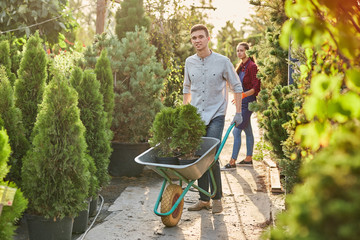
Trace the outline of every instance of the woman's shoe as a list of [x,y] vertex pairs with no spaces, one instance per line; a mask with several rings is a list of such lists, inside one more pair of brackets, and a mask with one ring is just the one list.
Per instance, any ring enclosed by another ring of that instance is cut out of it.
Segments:
[[236,164],[243,165],[252,165],[253,163],[251,159],[251,161],[247,161],[243,160],[239,162]]

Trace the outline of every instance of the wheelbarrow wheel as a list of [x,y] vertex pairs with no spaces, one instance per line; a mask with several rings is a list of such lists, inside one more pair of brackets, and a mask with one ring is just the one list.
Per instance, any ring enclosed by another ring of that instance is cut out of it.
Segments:
[[[182,193],[183,191],[180,185],[172,184],[168,185],[163,194],[161,202],[161,213],[164,213],[169,212],[178,199]],[[184,199],[182,199],[178,206],[174,211],[173,213],[167,216],[162,216],[161,219],[164,225],[169,227],[176,226],[180,219],[182,214],[184,202]]]

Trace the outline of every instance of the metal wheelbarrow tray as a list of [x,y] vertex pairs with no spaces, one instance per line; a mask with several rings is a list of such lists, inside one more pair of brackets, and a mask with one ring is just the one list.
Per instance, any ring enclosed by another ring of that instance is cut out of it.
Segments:
[[[160,175],[164,177],[164,172],[170,179],[174,180],[179,179],[179,176],[174,173],[174,171],[180,174],[185,178],[189,180],[196,180],[200,178],[208,169],[212,163],[213,163],[216,151],[216,147],[220,142],[218,139],[210,137],[202,137],[203,140],[199,150],[195,153],[201,157],[194,162],[194,163],[186,165],[182,165],[162,164],[156,162],[155,158],[157,154],[157,150],[155,148],[151,148],[141,154],[134,159],[137,163],[145,165],[156,172]],[[169,169],[175,170],[173,171],[167,169]]]
[[[155,158],[157,154],[157,150],[155,148],[151,148],[134,158],[137,163],[145,165],[156,172],[164,178],[164,180],[159,195],[154,208],[154,213],[161,217],[163,224],[169,227],[176,226],[181,217],[184,204],[184,197],[191,187],[193,187],[204,194],[212,198],[216,195],[217,188],[212,168],[218,159],[221,151],[231,131],[235,124],[232,124],[228,129],[221,143],[217,152],[216,151],[219,140],[211,137],[204,137],[200,148],[196,153],[201,156],[193,163],[186,165],[161,164],[156,162]],[[208,170],[213,188],[211,192],[209,192],[194,184],[196,180],[200,178]],[[172,180],[179,180],[179,184],[174,184]],[[182,187],[183,182],[187,184],[185,188]],[[161,201],[161,209],[158,211],[160,204]]]

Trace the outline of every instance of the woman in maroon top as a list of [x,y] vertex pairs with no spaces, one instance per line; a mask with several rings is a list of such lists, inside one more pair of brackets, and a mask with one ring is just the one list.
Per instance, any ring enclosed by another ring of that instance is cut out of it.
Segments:
[[241,133],[243,129],[246,136],[246,143],[247,151],[246,158],[238,163],[241,164],[252,164],[252,159],[254,143],[254,139],[252,131],[251,122],[251,116],[252,112],[248,108],[248,104],[251,102],[256,101],[256,97],[260,90],[260,80],[256,77],[258,70],[257,66],[255,63],[253,58],[246,55],[246,50],[249,50],[249,46],[246,42],[242,42],[238,44],[237,49],[237,55],[240,60],[240,64],[236,68],[236,72],[238,73],[243,86],[242,101],[242,112],[243,122],[239,126],[235,127],[233,131],[234,139],[234,143],[233,148],[232,157],[229,163],[225,165],[225,169],[236,168],[236,161],[240,150],[241,144]]

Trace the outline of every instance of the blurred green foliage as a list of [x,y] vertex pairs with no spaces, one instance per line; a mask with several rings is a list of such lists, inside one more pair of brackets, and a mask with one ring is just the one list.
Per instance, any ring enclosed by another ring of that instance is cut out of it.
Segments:
[[283,46],[288,47],[288,38],[293,39],[292,44],[305,49],[306,61],[300,68],[300,79],[310,79],[309,93],[304,102],[303,109],[305,123],[298,125],[294,136],[296,141],[313,153],[313,159],[304,157],[304,164],[300,170],[303,183],[295,187],[293,194],[289,195],[287,199],[287,210],[279,216],[276,226],[266,237],[272,239],[358,239],[360,223],[359,206],[360,196],[358,191],[360,182],[360,131],[360,93],[359,89],[360,69],[360,24],[359,5],[358,1],[335,1],[313,0],[309,1],[301,0],[296,2],[289,0],[286,3],[286,12],[290,19],[284,24],[282,34],[280,39]]

